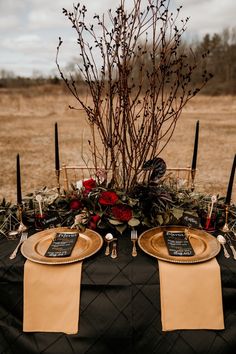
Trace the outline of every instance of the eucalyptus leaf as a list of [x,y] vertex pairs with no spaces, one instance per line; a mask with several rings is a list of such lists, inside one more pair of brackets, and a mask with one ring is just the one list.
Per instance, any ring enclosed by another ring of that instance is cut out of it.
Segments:
[[183,215],[184,210],[179,208],[173,208],[172,213],[177,220],[179,220]]
[[167,224],[169,223],[170,219],[169,215],[167,214],[165,214],[164,217],[164,223]]
[[119,225],[124,224],[122,222],[114,219],[108,219],[109,223],[113,225]]
[[159,214],[156,216],[156,221],[160,224],[158,225],[162,225],[164,221],[162,215]]
[[138,199],[130,198],[129,197],[128,204],[128,205],[133,206],[137,205],[139,201]]
[[143,222],[142,220],[142,225],[144,225],[148,227],[152,227],[152,223],[151,223],[149,218],[145,217],[147,218],[144,218]]
[[97,210],[99,211],[96,211],[96,214],[100,216],[101,218],[105,212],[106,211],[101,210]]
[[138,219],[134,218],[133,218],[128,221],[128,225],[130,225],[132,227],[138,226],[140,223],[140,221]]
[[199,216],[197,212],[198,211],[193,210],[189,211],[188,209],[188,211],[186,210],[184,211],[190,215],[197,217]]
[[121,225],[116,225],[115,227],[118,232],[122,235],[125,230],[126,230],[127,226],[127,224],[119,224]]

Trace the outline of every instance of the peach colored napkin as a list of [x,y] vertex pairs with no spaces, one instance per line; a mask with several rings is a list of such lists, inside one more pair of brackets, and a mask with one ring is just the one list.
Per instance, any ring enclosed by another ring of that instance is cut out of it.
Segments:
[[24,268],[24,301],[23,332],[63,332],[69,334],[76,334],[78,331],[81,277],[82,262],[78,262],[69,264],[57,265],[48,265],[40,264],[26,260]]
[[178,264],[158,260],[160,281],[161,311],[162,325],[163,331],[168,331],[180,329],[212,329],[219,330],[224,329],[224,325],[222,299],[220,268],[215,258],[205,262],[192,264]]

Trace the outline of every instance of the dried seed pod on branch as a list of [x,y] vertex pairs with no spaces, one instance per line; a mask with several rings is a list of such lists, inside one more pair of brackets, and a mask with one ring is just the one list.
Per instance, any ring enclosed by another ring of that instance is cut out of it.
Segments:
[[148,159],[155,159],[166,146],[172,136],[183,107],[207,82],[212,75],[205,72],[198,87],[193,87],[192,76],[199,63],[196,59],[193,52],[186,49],[181,42],[182,36],[186,29],[188,18],[184,20],[179,19],[181,8],[176,9],[175,14],[169,10],[169,0],[134,0],[132,9],[126,10],[126,0],[121,0],[119,6],[115,11],[109,10],[107,16],[94,15],[92,25],[87,20],[87,10],[85,6],[79,4],[73,8],[73,13],[63,9],[64,14],[71,22],[77,36],[77,43],[79,50],[78,69],[83,78],[84,83],[92,99],[92,105],[88,104],[84,95],[80,94],[79,86],[72,76],[68,78],[60,67],[58,60],[58,55],[62,42],[61,38],[58,45],[56,62],[61,76],[71,92],[85,111],[92,131],[92,140],[90,144],[94,167],[101,167],[112,170],[112,182],[116,188],[131,189],[138,181],[142,172],[142,167]]

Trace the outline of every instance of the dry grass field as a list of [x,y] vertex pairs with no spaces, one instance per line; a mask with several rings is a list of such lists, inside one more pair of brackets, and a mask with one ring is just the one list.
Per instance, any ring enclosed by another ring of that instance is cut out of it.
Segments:
[[[68,95],[57,89],[49,87],[20,90],[0,90],[0,158],[1,162],[0,181],[0,199],[4,197],[11,202],[16,202],[16,185],[15,176],[16,154],[20,152],[21,160],[22,188],[23,195],[34,190],[47,185],[49,187],[55,186],[54,161],[54,124],[57,120],[59,127],[60,153],[61,163],[72,164],[82,164],[81,154],[83,141],[84,149],[86,149],[86,142],[90,132],[86,124],[85,115],[82,111],[69,110],[68,105],[76,105],[72,96]],[[198,166],[198,171],[196,177],[196,191],[225,195],[233,159],[236,149],[236,98],[230,96],[218,97],[197,96],[190,101],[182,113],[173,137],[171,141],[161,155],[169,167],[185,167],[191,164],[196,119],[200,121],[200,128]],[[236,201],[236,181],[232,200]]]

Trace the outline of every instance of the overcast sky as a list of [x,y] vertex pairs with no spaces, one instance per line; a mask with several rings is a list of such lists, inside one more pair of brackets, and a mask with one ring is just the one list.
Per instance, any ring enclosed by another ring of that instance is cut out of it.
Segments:
[[[17,75],[28,76],[39,72],[45,75],[57,73],[55,62],[56,48],[59,36],[63,37],[64,43],[61,53],[60,60],[62,66],[66,65],[76,54],[75,38],[69,22],[62,13],[62,8],[71,9],[76,0],[0,0],[0,70],[5,69],[13,72]],[[189,15],[190,19],[188,24],[187,33],[189,38],[199,39],[206,33],[219,33],[226,27],[231,28],[236,26],[236,0],[170,0],[173,7],[176,8],[176,4],[183,5],[182,14],[183,18]],[[115,9],[120,0],[89,0],[85,1],[81,0],[81,3],[85,3],[91,16],[97,13],[105,12],[110,8]],[[133,0],[127,0],[127,3],[132,3]]]

